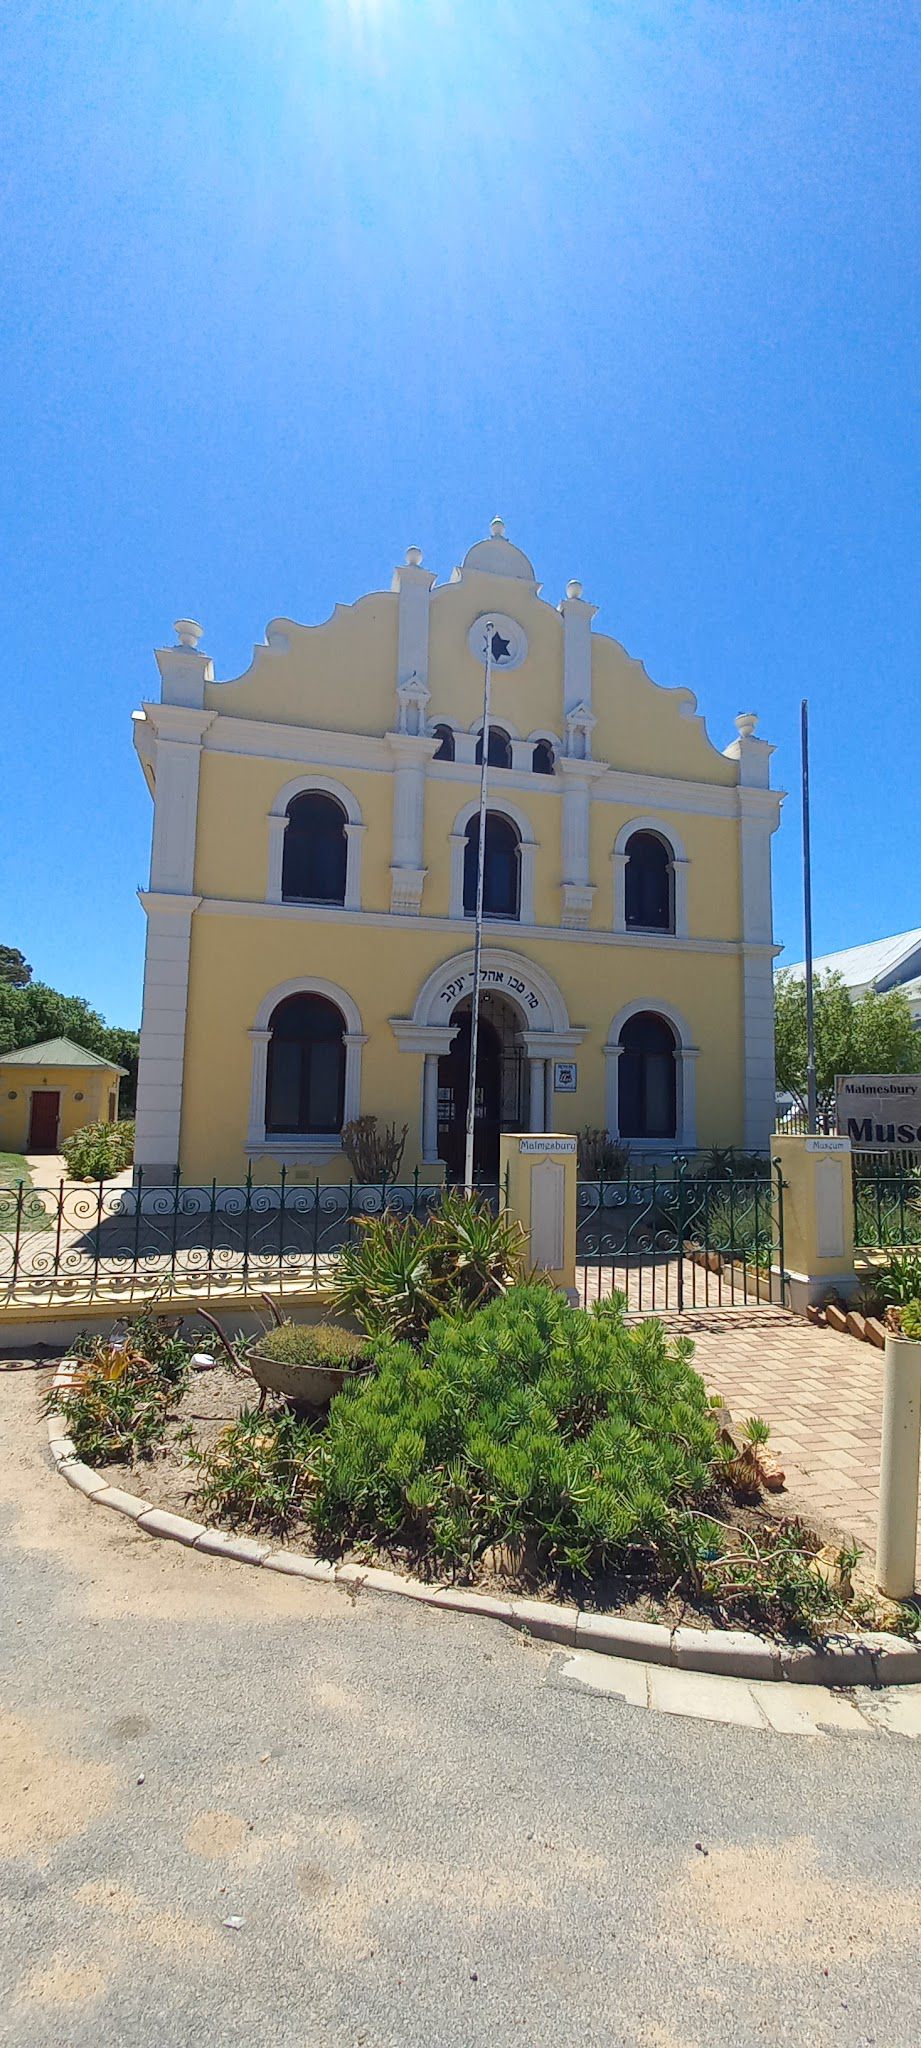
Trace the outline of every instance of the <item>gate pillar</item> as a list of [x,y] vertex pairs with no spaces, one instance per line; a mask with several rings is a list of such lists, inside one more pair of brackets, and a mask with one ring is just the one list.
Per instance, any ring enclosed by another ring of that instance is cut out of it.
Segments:
[[528,1234],[530,1263],[548,1273],[555,1285],[576,1300],[575,1283],[577,1186],[577,1141],[575,1136],[542,1133],[525,1135],[502,1133],[500,1137],[500,1183],[507,1188],[508,1211]]
[[783,1178],[783,1259],[788,1281],[788,1306],[802,1315],[809,1304],[821,1302],[832,1289],[847,1300],[859,1285],[854,1268],[854,1208],[851,1142],[846,1138],[774,1134],[773,1147]]

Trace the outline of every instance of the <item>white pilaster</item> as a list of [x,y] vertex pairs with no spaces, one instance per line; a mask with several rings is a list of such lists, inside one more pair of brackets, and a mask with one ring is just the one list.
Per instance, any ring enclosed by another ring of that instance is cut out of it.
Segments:
[[434,573],[423,569],[421,549],[411,546],[406,553],[406,562],[395,569],[391,586],[398,594],[398,631],[397,690],[414,681],[422,693],[427,690],[429,650],[429,609],[431,589],[436,579]]
[[155,804],[150,876],[150,889],[162,893],[190,893],[193,887],[202,737],[213,721],[214,713],[196,711],[181,706],[145,705],[145,714],[156,735],[155,774]]
[[140,897],[148,918],[136,1115],[135,1162],[148,1185],[171,1180],[179,1163],[183,1072],[192,916],[201,898],[149,893]]
[[361,850],[366,827],[363,822],[347,820],[342,828],[347,842],[344,908],[348,910],[361,910]]
[[427,763],[432,760],[438,742],[432,737],[402,733],[389,733],[388,743],[394,763],[391,881],[392,885],[391,910],[393,914],[418,914],[426,870],[423,864],[425,777]]
[[532,1132],[541,1132],[545,1127],[546,1107],[546,1069],[547,1063],[545,1059],[531,1056],[529,1060],[529,1127]]
[[423,1162],[434,1164],[438,1161],[437,1141],[438,1137],[438,1069],[439,1057],[437,1053],[428,1052],[424,1055],[423,1070],[422,1136],[421,1150]]
[[563,779],[563,798],[561,812],[562,925],[573,928],[586,928],[590,922],[594,891],[590,876],[590,845],[591,779],[604,771],[604,764],[572,759],[564,755],[557,764]]
[[271,1029],[254,1029],[248,1033],[252,1046],[251,1085],[247,1138],[248,1147],[264,1143],[265,1130],[268,1049],[271,1039]]
[[573,579],[567,585],[566,597],[559,607],[563,620],[563,705],[564,719],[579,709],[590,715],[592,707],[592,666],[591,623],[597,608],[582,599],[582,584]]

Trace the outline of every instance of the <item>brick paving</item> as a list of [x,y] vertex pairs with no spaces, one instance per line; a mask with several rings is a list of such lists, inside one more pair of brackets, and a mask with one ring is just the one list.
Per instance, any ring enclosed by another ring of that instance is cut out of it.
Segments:
[[712,1391],[720,1393],[736,1420],[755,1414],[770,1424],[772,1446],[785,1466],[791,1497],[875,1552],[882,1413],[883,1353],[858,1339],[813,1326],[780,1311],[724,1314],[718,1328],[708,1327],[705,1315],[697,1319],[703,1327],[691,1329],[692,1317],[674,1318],[674,1327],[686,1327],[695,1342],[695,1363]]
[[[670,1330],[694,1339],[694,1362],[712,1392],[720,1394],[737,1422],[758,1414],[771,1425],[771,1445],[785,1467],[791,1506],[811,1513],[875,1553],[882,1416],[883,1352],[857,1339],[814,1326],[774,1305],[716,1296],[712,1276],[703,1276],[707,1299],[676,1315],[675,1275],[657,1275],[656,1300],[639,1299],[633,1274],[627,1284],[629,1321],[639,1320],[637,1310],[659,1314]],[[622,1274],[580,1268],[580,1298],[590,1300],[624,1284]],[[700,1275],[685,1264],[685,1302],[693,1302],[693,1286],[701,1287]],[[921,1559],[921,1520],[919,1516],[919,1563]]]

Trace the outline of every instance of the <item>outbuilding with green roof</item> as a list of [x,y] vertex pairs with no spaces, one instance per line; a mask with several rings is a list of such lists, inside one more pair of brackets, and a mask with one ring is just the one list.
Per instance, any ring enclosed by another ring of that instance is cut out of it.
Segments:
[[118,1121],[120,1079],[126,1075],[126,1069],[66,1038],[54,1038],[0,1055],[0,1151],[21,1154],[57,1153],[66,1139],[88,1123]]

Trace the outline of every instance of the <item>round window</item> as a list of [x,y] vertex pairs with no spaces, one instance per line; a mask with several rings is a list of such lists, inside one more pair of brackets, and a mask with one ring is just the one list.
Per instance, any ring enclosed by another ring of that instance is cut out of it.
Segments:
[[494,670],[514,670],[521,666],[528,652],[528,640],[523,628],[509,616],[497,612],[482,615],[475,620],[468,633],[467,642],[470,652],[480,664],[484,661],[488,642]]

